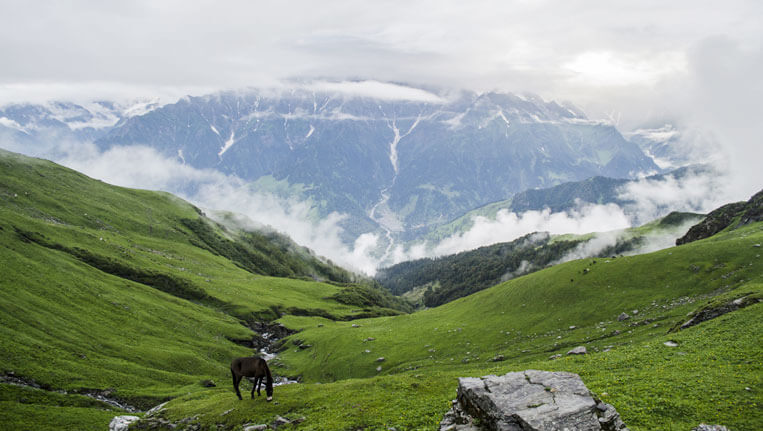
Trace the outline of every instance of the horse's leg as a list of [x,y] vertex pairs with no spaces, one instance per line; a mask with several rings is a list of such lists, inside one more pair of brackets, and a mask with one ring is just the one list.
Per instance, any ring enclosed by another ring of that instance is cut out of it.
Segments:
[[254,399],[254,390],[257,389],[257,395],[260,395],[260,391],[257,387],[257,382],[258,382],[262,381],[262,377],[255,377],[254,380],[254,382],[252,382],[252,399]]
[[233,369],[231,369],[231,371],[233,379],[233,384],[237,395],[240,400],[242,400],[242,397],[239,389],[239,385],[241,378],[241,376],[237,376],[237,375]]
[[261,394],[260,392],[263,380],[263,378],[265,377],[261,376],[258,378],[258,382],[257,391],[258,396],[261,396]]

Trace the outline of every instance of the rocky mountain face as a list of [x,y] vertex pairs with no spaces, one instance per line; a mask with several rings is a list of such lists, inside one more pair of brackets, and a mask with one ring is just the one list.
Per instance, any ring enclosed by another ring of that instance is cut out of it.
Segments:
[[187,97],[162,107],[156,100],[123,105],[104,101],[82,104],[56,102],[43,105],[16,104],[0,108],[0,137],[13,144],[9,150],[56,160],[62,143],[94,142],[101,151],[117,146],[146,145],[171,158],[198,169],[211,169],[249,181],[256,190],[311,202],[316,218],[335,212],[349,215],[342,222],[347,243],[366,232],[385,233],[388,241],[411,240],[472,210],[492,202],[505,200],[520,192],[600,176],[620,179],[660,169],[637,145],[626,140],[613,126],[589,120],[578,108],[528,95],[462,92],[413,100],[394,100],[301,89],[281,92],[250,90],[219,93],[201,97]]
[[295,91],[277,94],[251,91],[222,93],[203,97],[189,97],[140,116],[129,118],[95,141],[103,149],[118,145],[145,144],[196,168],[210,168],[254,182],[262,189],[281,190],[313,201],[323,215],[335,211],[351,215],[345,225],[351,236],[381,227],[390,234],[425,231],[486,203],[504,199],[522,190],[584,179],[598,175],[621,178],[659,169],[637,146],[625,140],[613,126],[590,121],[577,108],[531,97],[495,93],[479,94],[467,92],[440,101],[394,101],[306,91]]

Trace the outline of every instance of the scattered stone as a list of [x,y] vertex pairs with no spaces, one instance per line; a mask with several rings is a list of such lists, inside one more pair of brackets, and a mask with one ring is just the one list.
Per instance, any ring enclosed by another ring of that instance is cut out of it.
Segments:
[[551,372],[528,370],[523,372],[515,372],[500,376],[491,375],[479,378],[459,378],[458,397],[440,423],[439,431],[522,430],[548,431],[553,430],[587,430],[628,431],[615,408],[593,397],[578,375],[564,372]]
[[365,349],[363,353],[371,353],[371,350]]
[[200,382],[201,386],[206,387],[216,387],[216,383],[215,385],[214,381],[210,380],[206,379],[208,380],[203,380]]
[[324,327],[324,324],[318,324],[317,327]]
[[169,402],[167,401],[156,406],[147,411],[144,417],[150,417],[162,411],[167,403]]
[[495,362],[504,361],[505,359],[504,355],[500,354],[499,354],[495,356],[490,360],[493,362]]
[[112,419],[109,425],[109,431],[127,431],[130,425],[134,422],[138,421],[140,418],[137,416],[125,415],[117,416]]
[[352,324],[351,327],[356,328],[361,327],[361,325],[357,324]]
[[281,416],[276,416],[276,418],[272,424],[272,427],[275,429],[282,426],[289,424],[291,424],[291,421]]
[[550,355],[549,360],[554,360],[562,358],[562,355],[560,354],[555,354],[551,356]]
[[573,330],[577,328],[577,327],[573,325],[574,326],[570,326],[569,329],[569,330]]
[[623,312],[618,316],[617,320],[619,321],[623,321],[629,319],[630,317],[627,313]]
[[251,425],[247,424],[243,426],[243,431],[259,431],[266,430],[269,428],[267,424],[259,424]]
[[220,414],[220,416],[224,416],[235,410],[235,408],[227,410]]
[[382,367],[381,366],[377,366],[376,370],[377,372],[381,372],[382,371]]
[[587,354],[587,351],[585,347],[583,346],[579,346],[567,352],[567,355],[583,355]]
[[376,359],[376,362],[384,362],[385,360],[385,358],[384,357],[380,357]]
[[727,427],[720,425],[715,425],[701,424],[691,430],[692,431],[729,431]]
[[633,311],[632,309],[632,314],[637,315],[639,312],[639,310],[635,309]]
[[674,341],[670,340],[672,341],[667,341],[663,343],[665,346],[672,347],[678,347],[678,343]]
[[373,337],[369,337],[365,339],[364,338],[364,342],[376,341],[375,340],[375,338]]

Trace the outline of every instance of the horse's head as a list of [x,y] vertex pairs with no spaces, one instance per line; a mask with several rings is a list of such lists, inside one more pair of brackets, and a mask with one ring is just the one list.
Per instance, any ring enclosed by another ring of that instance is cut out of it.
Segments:
[[272,401],[273,397],[273,385],[272,378],[270,378],[266,380],[266,392],[267,396],[266,401],[268,402]]

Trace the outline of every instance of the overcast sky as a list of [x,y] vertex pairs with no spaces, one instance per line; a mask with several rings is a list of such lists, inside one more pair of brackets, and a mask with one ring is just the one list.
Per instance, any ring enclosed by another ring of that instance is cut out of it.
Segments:
[[338,0],[304,1],[33,1],[0,0],[3,9],[0,15],[0,102],[35,98],[204,93],[215,89],[270,85],[291,78],[368,79],[481,90],[532,91],[551,99],[567,99],[599,113],[626,113],[633,103],[662,114],[664,93],[670,89],[688,98],[703,74],[728,58],[705,57],[720,46],[742,57],[757,56],[758,73],[763,32],[763,3],[757,0],[619,1],[466,1],[429,0],[377,1]]

